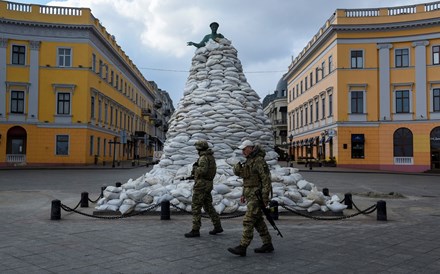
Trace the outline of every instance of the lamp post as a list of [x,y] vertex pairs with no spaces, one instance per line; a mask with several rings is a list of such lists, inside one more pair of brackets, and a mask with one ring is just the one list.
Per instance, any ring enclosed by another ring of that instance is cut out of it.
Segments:
[[291,133],[288,138],[289,138],[289,143],[288,158],[288,166],[291,166],[289,165],[289,161],[290,161],[292,157],[291,158],[292,154],[291,156],[292,152],[291,153],[292,146],[293,136]]

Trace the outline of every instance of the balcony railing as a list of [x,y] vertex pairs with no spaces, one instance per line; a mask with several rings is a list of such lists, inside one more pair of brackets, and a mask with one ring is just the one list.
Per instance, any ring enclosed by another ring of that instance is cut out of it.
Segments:
[[413,157],[394,157],[394,164],[397,165],[413,165]]
[[7,154],[6,157],[6,162],[9,163],[25,163],[26,161],[26,155],[24,154]]
[[280,120],[276,119],[278,120],[273,120],[272,123],[274,125],[287,125],[287,119],[282,119]]

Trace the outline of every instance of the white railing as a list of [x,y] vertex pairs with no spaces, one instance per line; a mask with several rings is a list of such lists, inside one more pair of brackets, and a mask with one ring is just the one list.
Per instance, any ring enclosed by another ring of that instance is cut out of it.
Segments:
[[392,15],[390,16],[397,15],[408,14],[412,14],[416,13],[416,6],[401,6],[403,7],[398,7],[388,8],[388,15]]
[[82,14],[82,10],[79,8],[62,7],[46,6],[40,6],[40,12],[41,14],[58,15],[64,15],[77,16],[81,16]]
[[26,161],[26,155],[24,154],[7,154],[6,161],[6,162],[11,163],[25,163]]
[[12,3],[8,2],[7,5],[7,10],[17,11],[24,12],[32,12],[32,6],[29,4]]
[[432,11],[440,9],[440,2],[435,2],[431,3],[425,4],[425,11]]
[[345,16],[348,17],[372,17],[379,16],[379,9],[348,9],[350,10],[345,10]]
[[413,165],[413,157],[394,157],[394,164],[397,165]]

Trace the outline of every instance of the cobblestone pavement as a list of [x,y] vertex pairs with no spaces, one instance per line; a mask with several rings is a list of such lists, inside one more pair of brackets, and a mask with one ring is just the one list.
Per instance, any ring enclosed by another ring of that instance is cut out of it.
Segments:
[[[375,172],[362,172],[332,168],[315,168],[312,172],[306,169],[300,171],[305,179],[316,184],[319,189],[328,188],[331,194],[337,194],[342,198],[345,193],[352,193],[354,202],[362,210],[382,200],[386,200],[388,221],[376,221],[376,212],[342,220],[329,221],[315,220],[289,214],[281,214],[277,224],[285,238],[279,238],[270,226],[275,250],[272,254],[256,254],[252,250],[262,244],[256,234],[246,257],[236,257],[228,252],[226,248],[238,245],[242,229],[242,217],[222,220],[225,232],[215,236],[207,234],[212,226],[207,219],[202,219],[201,238],[189,239],[182,236],[191,229],[191,216],[183,214],[171,214],[171,220],[160,220],[160,215],[149,215],[118,219],[99,219],[62,211],[61,221],[50,220],[51,201],[58,198],[63,204],[73,207],[79,202],[82,192],[88,192],[90,200],[98,197],[102,185],[112,185],[117,181],[125,182],[130,178],[137,178],[147,171],[146,167],[138,167],[131,169],[88,169],[0,170],[0,273],[267,273],[440,273],[440,179],[439,175],[415,174],[399,174]],[[83,213],[93,213],[93,204],[88,208],[79,208]],[[391,192],[402,194],[405,198],[392,198]],[[344,210],[345,215],[352,215],[357,210]]]

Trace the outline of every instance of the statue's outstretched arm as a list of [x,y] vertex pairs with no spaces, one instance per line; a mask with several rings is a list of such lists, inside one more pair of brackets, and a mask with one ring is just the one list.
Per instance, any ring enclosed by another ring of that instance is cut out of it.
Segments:
[[188,42],[187,43],[188,46],[194,46],[198,48],[205,46],[207,41],[209,40],[210,35],[206,35],[200,43]]

